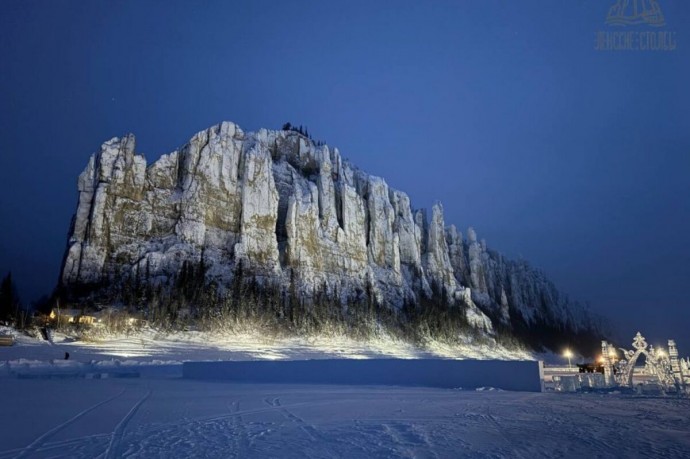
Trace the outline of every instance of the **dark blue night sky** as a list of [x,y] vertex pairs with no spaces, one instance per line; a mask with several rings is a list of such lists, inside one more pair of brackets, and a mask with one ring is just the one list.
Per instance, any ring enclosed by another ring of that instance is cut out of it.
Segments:
[[[611,320],[626,343],[640,329],[653,345],[675,336],[684,355],[690,353],[690,58],[690,2],[658,0],[667,21],[663,28],[641,26],[614,29],[604,23],[613,0],[408,2],[404,1],[225,2],[133,1],[4,1],[0,5],[0,276],[11,269],[25,301],[33,300],[52,289],[57,279],[69,225],[77,200],[76,182],[89,157],[106,139],[132,132],[149,162],[183,144],[196,132],[227,119],[247,130],[280,127],[285,121],[307,125],[314,138],[325,140],[357,165],[409,193],[415,207],[428,207],[438,199],[444,204],[446,221],[464,229],[472,225],[490,246],[512,257],[522,257],[544,270],[563,290]],[[678,49],[671,51],[595,51],[597,31],[674,31]]]

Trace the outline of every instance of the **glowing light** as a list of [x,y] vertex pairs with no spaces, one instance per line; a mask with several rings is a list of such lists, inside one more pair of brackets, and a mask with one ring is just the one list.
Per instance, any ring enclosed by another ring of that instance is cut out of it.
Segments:
[[568,359],[568,367],[570,370],[571,366],[571,358],[574,356],[571,350],[570,349],[566,349],[563,354],[564,357]]

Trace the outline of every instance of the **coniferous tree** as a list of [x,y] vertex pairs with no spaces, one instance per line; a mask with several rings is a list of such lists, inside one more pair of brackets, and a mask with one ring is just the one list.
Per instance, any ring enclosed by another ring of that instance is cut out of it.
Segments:
[[0,321],[8,321],[12,319],[18,304],[18,298],[15,286],[13,282],[11,272],[4,277],[0,286]]

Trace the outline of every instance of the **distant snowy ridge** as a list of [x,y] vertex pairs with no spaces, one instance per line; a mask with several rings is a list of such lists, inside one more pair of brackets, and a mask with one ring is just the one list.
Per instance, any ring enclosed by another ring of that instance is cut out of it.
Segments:
[[536,327],[558,333],[588,333],[597,327],[587,312],[564,296],[541,273],[522,261],[512,261],[489,249],[470,227],[466,238],[452,225],[446,227],[441,204],[433,205],[429,221],[425,209],[413,209],[406,193],[390,188],[383,179],[361,171],[341,158],[339,150],[316,144],[299,132],[262,130],[246,133],[229,121],[197,133],[186,145],[148,165],[144,157],[136,153],[134,135],[110,139],[91,157],[78,182],[79,202],[71,227],[61,275],[61,286],[71,300],[91,298],[125,285],[165,287],[199,274],[206,285],[213,285],[221,294],[229,290],[238,271],[244,276],[250,273],[262,285],[272,285],[308,301],[320,292],[347,304],[375,299],[377,304],[394,311],[422,303],[423,298],[440,297],[450,307],[461,307],[469,325],[490,335],[497,326],[529,333]]

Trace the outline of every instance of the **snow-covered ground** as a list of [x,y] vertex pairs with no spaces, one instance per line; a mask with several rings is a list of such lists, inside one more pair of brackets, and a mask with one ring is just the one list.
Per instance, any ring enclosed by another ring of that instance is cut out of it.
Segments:
[[368,457],[379,458],[412,457],[448,458],[461,457],[647,457],[670,458],[690,457],[690,399],[636,398],[619,395],[531,393],[393,387],[273,385],[246,385],[151,377],[134,379],[86,380],[39,380],[0,379],[3,427],[0,431],[0,458],[27,457],[109,458],[114,457],[170,458],[179,457],[266,457],[281,458]]
[[[89,344],[57,336],[55,345],[18,335],[16,346],[0,348],[0,458],[21,457],[109,458],[114,457],[168,458],[183,457],[266,457],[284,458],[323,457],[451,457],[690,457],[690,399],[667,397],[642,397],[620,394],[561,394],[379,386],[346,386],[246,384],[181,379],[181,361],[197,360],[277,358],[392,357],[417,358],[449,355],[420,350],[388,340],[363,344],[342,338],[334,340],[273,340],[249,335],[228,337],[186,333],[162,337],[150,331],[137,336],[109,338]],[[453,349],[464,357],[500,357],[503,350],[475,349]],[[70,352],[71,360],[63,361],[64,352]]]
[[[471,345],[451,347],[434,341],[423,350],[409,343],[387,338],[359,341],[343,336],[329,336],[306,338],[294,338],[272,337],[258,332],[238,334],[205,333],[192,331],[172,333],[165,333],[148,328],[128,335],[106,335],[87,341],[76,340],[59,333],[54,334],[53,343],[36,339],[14,332],[16,342],[15,346],[0,349],[0,362],[25,358],[46,361],[53,359],[63,359],[65,352],[69,352],[71,361],[89,362],[94,360],[115,359],[139,362],[168,361],[284,359],[288,360],[330,358],[443,358],[533,360],[534,356],[527,352],[486,345],[482,346]],[[5,329],[4,333],[10,333],[10,329]]]

